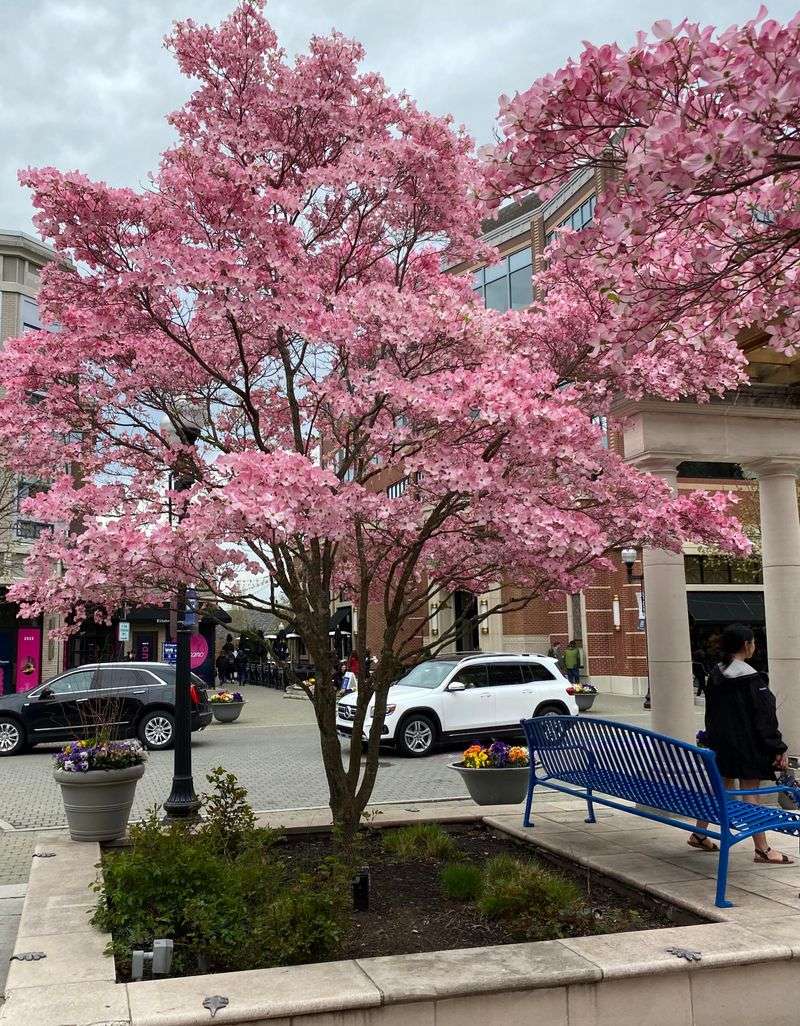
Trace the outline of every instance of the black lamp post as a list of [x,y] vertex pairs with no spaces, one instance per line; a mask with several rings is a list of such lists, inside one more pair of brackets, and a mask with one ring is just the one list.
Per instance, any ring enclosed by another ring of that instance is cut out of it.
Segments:
[[[642,583],[642,595],[644,601],[644,574],[633,574],[633,567],[637,558],[637,549],[630,547],[626,547],[621,550],[621,558],[626,569],[627,579],[628,583]],[[651,709],[651,698],[649,681],[650,677],[649,658],[648,660],[648,689],[643,704],[644,709]],[[645,616],[645,642],[647,651],[647,621]]]
[[[176,610],[175,720],[174,761],[171,791],[163,806],[168,819],[185,820],[195,817],[201,807],[193,785],[191,749],[191,696],[190,647],[193,626],[187,622],[187,586],[181,583],[176,592]],[[165,415],[160,424],[167,438],[186,446],[195,445],[202,431],[197,416],[188,408],[183,408],[173,417]],[[172,477],[172,488],[177,493],[189,490],[197,478],[192,457],[183,453],[176,459]],[[181,510],[179,521],[184,516]]]

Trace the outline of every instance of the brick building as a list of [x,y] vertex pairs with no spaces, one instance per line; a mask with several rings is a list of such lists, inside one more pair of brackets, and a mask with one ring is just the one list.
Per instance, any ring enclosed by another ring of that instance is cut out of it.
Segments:
[[[58,624],[56,616],[46,616],[35,621],[19,621],[17,604],[6,602],[6,590],[21,575],[24,561],[32,543],[44,527],[24,515],[20,508],[23,499],[42,486],[41,482],[23,480],[0,467],[0,672],[2,676],[0,691],[23,690],[57,673],[63,663],[63,644],[48,638],[46,633]],[[52,249],[22,232],[0,230],[0,343],[25,331],[42,329],[37,300],[40,270],[55,256]]]
[[[433,640],[460,615],[467,620],[451,650],[544,651],[552,644],[578,638],[585,654],[585,672],[602,691],[642,696],[653,683],[655,725],[679,736],[692,734],[692,656],[712,660],[716,635],[727,622],[746,622],[756,631],[761,666],[769,665],[780,701],[783,692],[797,722],[790,729],[800,750],[800,695],[789,689],[800,676],[800,524],[797,513],[796,473],[800,465],[800,362],[766,348],[764,336],[741,339],[749,360],[752,387],[700,407],[689,402],[667,403],[654,401],[620,405],[617,418],[604,425],[610,443],[641,468],[660,475],[678,490],[700,488],[735,490],[744,500],[738,509],[757,534],[763,530],[764,568],[759,559],[729,562],[688,546],[682,555],[653,552],[638,553],[631,581],[619,557],[614,572],[600,573],[584,592],[547,603],[535,597],[524,609],[493,615],[478,625],[469,619],[495,605],[495,595],[443,595],[433,611],[426,640]],[[473,269],[473,287],[489,307],[502,310],[529,305],[545,247],[555,229],[564,225],[578,231],[592,221],[597,197],[604,187],[604,172],[581,170],[550,200],[541,204],[536,197],[504,207],[485,227],[486,241],[499,248],[500,258],[493,266]],[[386,492],[406,485],[387,477]]]

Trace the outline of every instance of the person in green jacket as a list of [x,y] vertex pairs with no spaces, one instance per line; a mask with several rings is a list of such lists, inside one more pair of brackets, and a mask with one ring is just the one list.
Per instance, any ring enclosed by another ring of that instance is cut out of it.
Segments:
[[577,641],[574,639],[569,642],[567,647],[563,654],[563,660],[568,680],[573,684],[578,684],[580,679],[580,672],[582,665],[582,652],[578,645]]

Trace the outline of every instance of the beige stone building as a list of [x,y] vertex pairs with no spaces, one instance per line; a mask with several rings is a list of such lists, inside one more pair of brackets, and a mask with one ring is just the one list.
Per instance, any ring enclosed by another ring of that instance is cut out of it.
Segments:
[[[42,482],[25,480],[3,469],[0,462],[0,671],[2,675],[0,690],[22,690],[56,674],[63,666],[63,643],[48,639],[48,632],[59,623],[53,615],[34,621],[22,621],[17,618],[18,606],[5,600],[7,589],[21,574],[24,560],[33,542],[44,527],[23,514],[19,506]],[[22,232],[0,230],[0,346],[8,338],[30,330],[43,330],[37,299],[40,283],[40,271],[55,255],[51,248]]]

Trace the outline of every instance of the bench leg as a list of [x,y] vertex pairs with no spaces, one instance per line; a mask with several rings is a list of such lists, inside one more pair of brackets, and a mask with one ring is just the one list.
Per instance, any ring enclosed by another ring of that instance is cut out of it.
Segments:
[[722,837],[720,845],[720,850],[717,877],[716,899],[715,903],[717,907],[724,908],[728,908],[733,907],[733,902],[727,900],[725,896],[726,892],[730,844],[726,842],[726,838]]
[[534,825],[530,815],[532,805],[533,791],[536,783],[536,779],[533,771],[531,771],[524,813],[523,824],[526,827],[533,827]]
[[585,821],[588,824],[596,823],[592,794],[590,789],[587,794],[587,801],[588,815]]

